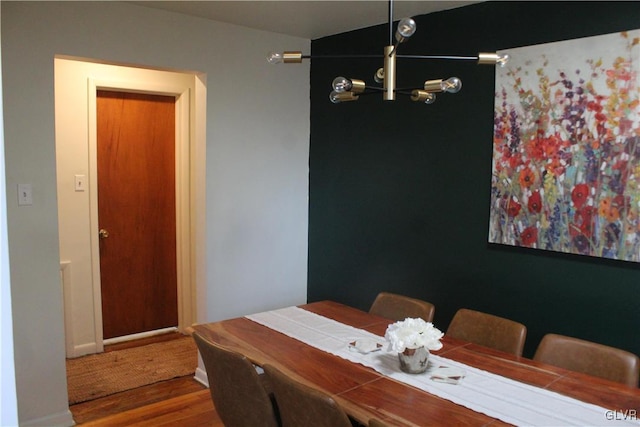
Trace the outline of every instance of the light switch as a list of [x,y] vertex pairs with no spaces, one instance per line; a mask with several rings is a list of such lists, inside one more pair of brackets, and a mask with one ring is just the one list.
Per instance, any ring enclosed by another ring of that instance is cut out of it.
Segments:
[[81,192],[85,191],[86,185],[86,180],[85,175],[75,175],[75,191],[77,192]]
[[18,206],[29,206],[33,204],[32,192],[32,188],[31,184],[18,184]]

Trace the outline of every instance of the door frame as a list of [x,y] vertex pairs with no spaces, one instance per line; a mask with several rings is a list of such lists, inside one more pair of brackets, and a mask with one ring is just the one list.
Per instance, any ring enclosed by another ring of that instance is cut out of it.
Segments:
[[[206,75],[198,72],[152,68],[127,64],[108,63],[103,61],[55,55],[55,103],[58,216],[60,247],[60,279],[64,301],[65,344],[67,357],[75,357],[104,351],[99,260],[97,190],[97,114],[96,98],[98,89],[158,94],[176,97],[176,259],[178,270],[178,329],[184,332],[199,318],[206,315],[206,130]],[[85,180],[86,189],[74,188],[74,175]]]
[[190,90],[179,87],[160,86],[142,81],[120,81],[89,78],[88,83],[89,111],[88,109],[89,142],[90,229],[94,231],[90,234],[95,323],[95,335],[99,353],[104,348],[102,312],[99,242],[98,231],[99,227],[97,183],[98,179],[97,164],[97,90],[108,90],[170,96],[176,96],[175,116],[176,126],[175,145],[176,215],[176,246],[178,305],[178,330],[182,332],[195,321],[193,298],[195,291],[191,277],[191,262],[190,191],[190,104]]

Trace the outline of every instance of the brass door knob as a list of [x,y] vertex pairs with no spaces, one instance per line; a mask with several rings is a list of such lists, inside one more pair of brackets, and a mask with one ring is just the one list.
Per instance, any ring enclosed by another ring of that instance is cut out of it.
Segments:
[[109,237],[109,232],[105,229],[100,229],[99,232],[99,237],[100,239],[104,239]]

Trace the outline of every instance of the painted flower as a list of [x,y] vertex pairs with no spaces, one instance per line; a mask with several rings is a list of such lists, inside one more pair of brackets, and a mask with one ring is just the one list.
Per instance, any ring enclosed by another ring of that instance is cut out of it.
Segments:
[[389,343],[389,350],[401,353],[406,349],[413,349],[421,347],[425,347],[429,350],[439,350],[442,346],[441,339],[445,334],[435,327],[431,322],[427,322],[420,318],[406,318],[405,320],[396,322],[389,325],[385,333],[385,337]]
[[620,219],[620,213],[618,208],[613,206],[608,210],[606,217],[607,221],[612,222],[614,222]]
[[631,207],[630,198],[629,196],[620,195],[616,195],[613,199],[612,204],[612,206],[618,209],[621,215],[624,211],[625,212],[629,211]]
[[511,217],[516,217],[519,213],[521,209],[521,205],[514,199],[516,198],[510,198],[506,204],[506,208],[507,214]]
[[529,197],[528,202],[528,206],[529,212],[534,213],[540,213],[542,208],[542,202],[540,192],[537,190]]
[[535,179],[535,176],[532,170],[528,167],[527,167],[521,170],[519,176],[519,181],[522,188],[527,188],[531,187],[534,183]]
[[583,184],[577,184],[573,189],[571,194],[571,198],[574,205],[577,209],[582,208],[586,202],[589,195],[589,188],[587,184],[581,183]]
[[534,226],[530,226],[523,230],[520,236],[522,245],[525,246],[531,247],[533,244],[537,242],[538,232],[537,228]]
[[595,211],[594,207],[588,206],[584,206],[584,207],[576,211],[574,218],[575,226],[571,227],[570,231],[576,228],[576,234],[579,233],[583,234],[588,238],[592,236],[593,222],[593,218]]
[[598,212],[599,216],[603,217],[607,217],[609,215],[609,211],[611,207],[611,199],[607,197],[608,198],[603,198],[600,202],[598,208]]

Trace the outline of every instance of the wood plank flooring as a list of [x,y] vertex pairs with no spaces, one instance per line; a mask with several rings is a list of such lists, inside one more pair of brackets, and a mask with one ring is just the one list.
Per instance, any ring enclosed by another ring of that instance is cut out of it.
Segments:
[[[224,427],[215,410],[208,389],[198,382],[191,375],[158,383],[70,406],[70,410],[77,425],[96,426],[151,426],[178,425],[186,427],[196,427],[201,426]],[[172,339],[180,335],[168,335],[158,336],[135,341],[110,345],[105,347],[105,351],[112,351]]]
[[224,427],[215,410],[208,390],[206,389],[139,407],[84,423],[78,423],[79,425],[90,426],[173,426],[196,427],[202,426],[217,427]]

